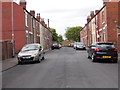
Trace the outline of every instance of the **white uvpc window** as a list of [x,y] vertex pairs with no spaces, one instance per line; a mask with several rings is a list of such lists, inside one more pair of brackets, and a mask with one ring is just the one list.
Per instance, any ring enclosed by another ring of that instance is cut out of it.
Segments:
[[32,27],[35,28],[35,21],[33,17],[32,20]]
[[29,13],[25,12],[25,24],[28,28],[28,14]]

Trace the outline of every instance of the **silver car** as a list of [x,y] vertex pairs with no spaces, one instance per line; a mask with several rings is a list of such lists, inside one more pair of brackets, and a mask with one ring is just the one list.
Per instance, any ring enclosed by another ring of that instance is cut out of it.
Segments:
[[78,42],[75,49],[78,50],[78,49],[82,50],[86,50],[86,45],[85,47],[84,43],[80,42],[79,44]]
[[40,44],[36,44],[38,43],[34,44],[28,44],[24,46],[18,54],[18,64],[21,64],[25,62],[35,61],[39,62],[43,60],[44,58],[44,54],[45,54],[43,49]]

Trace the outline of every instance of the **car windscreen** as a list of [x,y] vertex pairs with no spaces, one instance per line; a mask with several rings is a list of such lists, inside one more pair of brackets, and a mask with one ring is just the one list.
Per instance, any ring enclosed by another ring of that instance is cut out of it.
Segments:
[[85,45],[83,43],[79,43],[76,45],[83,46]]
[[56,43],[52,44],[55,45],[59,45]]
[[115,48],[115,46],[111,43],[98,43],[97,45],[98,47],[111,48]]
[[21,51],[25,51],[38,50],[39,48],[39,46],[37,45],[27,45],[23,47]]

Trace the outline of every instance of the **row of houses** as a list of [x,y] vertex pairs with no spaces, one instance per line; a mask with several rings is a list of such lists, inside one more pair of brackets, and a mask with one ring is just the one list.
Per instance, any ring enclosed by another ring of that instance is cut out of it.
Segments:
[[49,29],[49,27],[45,23],[44,19],[40,17],[40,13],[37,13],[37,17],[34,10],[30,10],[30,13],[26,8],[26,6],[27,4],[25,0],[20,0],[20,3],[18,4],[14,2],[6,2],[2,1],[2,33],[2,38],[1,36],[0,41],[2,44],[2,58],[4,59],[9,58],[19,52],[22,47],[26,44],[36,43],[40,43],[43,48],[46,49],[50,49],[52,44],[52,33]]
[[103,0],[103,7],[99,10],[91,11],[90,15],[87,18],[87,24],[85,24],[85,25],[82,29],[80,33],[81,38],[80,36],[82,42],[84,42],[86,46],[88,46],[95,42],[113,42],[120,52],[120,28],[118,28],[120,25],[120,0]]

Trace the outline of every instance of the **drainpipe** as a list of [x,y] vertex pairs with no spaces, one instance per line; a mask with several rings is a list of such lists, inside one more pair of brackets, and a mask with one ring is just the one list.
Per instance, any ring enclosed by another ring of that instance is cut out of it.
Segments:
[[13,57],[15,56],[15,52],[14,43],[14,5],[13,7],[14,3],[13,5],[14,1],[12,0],[12,45]]

